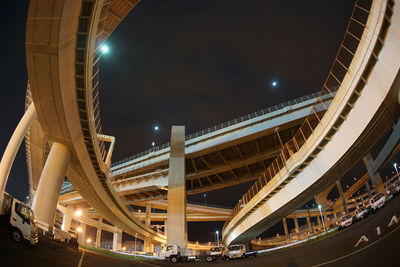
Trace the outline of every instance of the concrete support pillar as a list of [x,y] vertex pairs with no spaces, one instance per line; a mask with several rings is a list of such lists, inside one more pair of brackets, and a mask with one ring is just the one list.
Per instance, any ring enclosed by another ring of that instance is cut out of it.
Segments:
[[373,185],[376,191],[377,192],[382,193],[385,195],[386,195],[386,191],[382,182],[382,180],[379,172],[378,171],[374,173],[372,169],[373,163],[374,165],[374,160],[371,154],[372,153],[368,153],[363,159],[365,165],[368,172]]
[[369,198],[372,198],[372,194],[371,189],[369,183],[370,182],[366,182],[365,184],[368,194]]
[[66,212],[63,216],[63,220],[62,224],[61,229],[66,232],[69,232],[71,226],[71,222],[73,217],[73,213],[74,211],[73,206],[70,205],[66,207]]
[[150,227],[151,221],[151,203],[146,203],[146,213],[145,222],[145,226]]
[[297,217],[294,217],[295,228],[297,233],[301,232],[300,231]]
[[305,217],[307,218],[308,231],[309,231],[311,235],[313,232],[312,225],[311,224],[310,217],[309,216]]
[[[101,246],[101,234],[102,230],[101,228],[97,228],[96,237],[96,247],[100,248]],[[102,218],[99,218],[99,222],[101,225],[102,221]]]
[[290,243],[290,238],[288,229],[287,224],[286,218],[283,218],[282,221],[284,229],[285,236],[287,244],[288,243]]
[[168,222],[167,229],[168,227],[167,244],[175,244],[183,248],[187,247],[187,234],[186,211],[186,193],[185,170],[185,126],[172,126],[170,148],[169,172],[168,191],[168,197],[167,220]]
[[147,253],[153,253],[154,251],[154,245],[149,238],[146,238],[144,241],[144,251]]
[[320,216],[317,216],[318,228],[319,230],[320,228],[322,232],[322,230],[321,221]]
[[14,161],[16,155],[30,125],[32,121],[36,114],[35,106],[32,102],[24,114],[13,133],[5,150],[0,163],[0,212],[1,212],[3,200],[5,189],[10,171]]
[[120,230],[118,231],[113,233],[113,251],[120,251],[122,248],[122,230]]
[[340,180],[337,180],[336,183],[337,188],[339,192],[343,207],[345,213],[348,214],[347,202],[346,201],[344,194],[343,189],[341,185]]
[[81,231],[79,232],[78,233],[78,243],[85,244],[86,240],[86,224],[83,223],[82,222],[80,227]]
[[335,210],[333,210],[334,220],[337,221],[337,215]]
[[35,197],[33,201],[32,208],[34,210],[36,219],[40,223],[38,224],[48,225],[49,229],[53,227],[55,216],[57,203],[61,188],[70,159],[70,153],[67,147],[60,143],[54,142],[52,146],[41,175]]
[[328,217],[326,213],[326,211],[325,209],[323,213],[324,223],[325,221],[326,230],[329,230],[330,222],[328,219]]

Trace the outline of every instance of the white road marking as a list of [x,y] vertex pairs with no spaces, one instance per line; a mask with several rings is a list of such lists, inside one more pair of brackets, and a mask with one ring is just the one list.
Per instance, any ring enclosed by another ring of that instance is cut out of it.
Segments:
[[400,229],[400,227],[398,227],[383,237],[364,247],[358,250],[343,256],[326,262],[314,265],[311,267],[316,267],[321,266],[335,262],[353,255],[366,249],[379,242],[387,237],[399,229]]
[[83,250],[82,255],[79,262],[77,267],[81,267],[83,260],[85,252],[85,250]]

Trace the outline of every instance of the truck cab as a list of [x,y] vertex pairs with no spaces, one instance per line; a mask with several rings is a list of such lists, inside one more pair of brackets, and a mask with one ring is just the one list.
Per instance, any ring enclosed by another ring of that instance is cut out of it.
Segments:
[[349,214],[344,216],[340,219],[340,227],[341,229],[349,226],[353,223],[353,219],[352,215]]
[[33,212],[30,207],[10,196],[9,194],[5,193],[3,202],[2,213],[2,220],[11,231],[12,237],[15,241],[19,243],[25,239],[34,245],[38,242],[38,238],[37,225],[35,221]]
[[380,193],[372,197],[370,200],[371,209],[374,211],[384,206],[385,202],[385,198],[384,194]]
[[244,244],[235,244],[237,245],[233,245],[229,246],[229,251],[227,255],[227,256],[229,259],[238,258],[244,258],[245,256],[246,248]]
[[361,220],[362,219],[368,215],[368,208],[364,206],[362,206],[362,207],[356,210],[356,215],[355,213],[357,220]]
[[170,244],[165,247],[165,252],[163,252],[163,254],[162,258],[168,260],[169,260],[173,263],[175,263],[179,261],[184,261],[195,260],[196,258],[192,250],[186,249],[179,246],[175,244]]
[[206,258],[206,261],[210,262],[214,260],[221,259],[225,259],[228,252],[228,249],[224,246],[216,246],[211,248]]

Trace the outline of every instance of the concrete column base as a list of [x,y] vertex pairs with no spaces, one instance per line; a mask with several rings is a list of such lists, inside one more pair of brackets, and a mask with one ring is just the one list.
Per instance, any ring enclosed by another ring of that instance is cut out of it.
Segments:
[[48,230],[53,229],[57,203],[61,188],[70,159],[70,153],[67,147],[60,143],[54,142],[52,146],[41,175],[35,197],[33,201],[32,208],[35,213],[35,217],[39,224],[45,227],[47,224]]

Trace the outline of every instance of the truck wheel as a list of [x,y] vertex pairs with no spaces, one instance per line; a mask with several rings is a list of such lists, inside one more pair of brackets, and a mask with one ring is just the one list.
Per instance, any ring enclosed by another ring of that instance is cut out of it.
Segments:
[[207,256],[206,259],[207,262],[212,262],[213,260],[214,259],[210,256]]
[[18,229],[14,228],[12,230],[12,236],[13,240],[17,242],[18,243],[19,243],[23,240],[23,236],[21,232]]
[[177,256],[172,256],[170,259],[171,262],[173,263],[177,263],[178,261],[178,260]]

